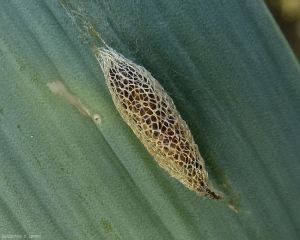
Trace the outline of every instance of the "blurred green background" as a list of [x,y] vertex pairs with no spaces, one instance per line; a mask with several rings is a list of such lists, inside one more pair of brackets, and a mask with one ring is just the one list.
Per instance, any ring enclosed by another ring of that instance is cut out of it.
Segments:
[[284,34],[290,44],[298,59],[300,59],[300,0],[266,0],[266,4],[267,4]]

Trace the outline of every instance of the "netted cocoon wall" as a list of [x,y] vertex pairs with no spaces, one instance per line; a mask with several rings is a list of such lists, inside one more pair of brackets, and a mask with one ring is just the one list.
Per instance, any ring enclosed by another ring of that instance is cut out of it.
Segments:
[[209,181],[207,172],[205,168],[204,162],[187,124],[181,117],[172,100],[160,84],[145,68],[134,63],[115,51],[111,48],[94,48],[94,52],[101,67],[114,103],[121,116],[130,127],[161,167],[167,171],[171,176],[177,179],[190,189],[196,191],[199,195],[208,196],[214,199],[222,199],[213,189]]

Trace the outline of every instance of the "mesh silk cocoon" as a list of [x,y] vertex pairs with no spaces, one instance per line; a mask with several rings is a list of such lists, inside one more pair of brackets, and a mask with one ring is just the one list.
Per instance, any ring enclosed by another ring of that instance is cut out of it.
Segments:
[[157,80],[144,68],[134,63],[110,48],[95,48],[94,52],[101,67],[114,103],[121,116],[130,127],[161,167],[167,171],[171,176],[177,179],[187,187],[192,190],[196,191],[199,195],[208,196],[214,199],[218,199],[222,198],[213,190],[209,181],[207,172],[205,169],[204,162],[187,124],[181,117],[172,100]]

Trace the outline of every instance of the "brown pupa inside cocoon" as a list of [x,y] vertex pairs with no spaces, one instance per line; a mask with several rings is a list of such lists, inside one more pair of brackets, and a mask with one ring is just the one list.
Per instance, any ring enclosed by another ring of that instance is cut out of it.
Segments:
[[187,187],[192,190],[203,196],[207,196],[213,199],[222,199],[223,197],[217,194],[210,184],[204,162],[187,124],[181,117],[172,100],[157,80],[144,68],[134,63],[110,48],[100,48],[94,47],[94,53],[101,67],[114,103],[121,116],[155,159],[159,165],[169,173],[173,177],[177,179]]

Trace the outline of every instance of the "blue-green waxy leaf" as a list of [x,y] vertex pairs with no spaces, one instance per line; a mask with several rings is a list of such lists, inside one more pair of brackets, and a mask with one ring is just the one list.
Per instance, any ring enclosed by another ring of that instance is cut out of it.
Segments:
[[[300,66],[262,1],[181,1],[177,0],[155,1],[58,1],[12,0],[1,2],[0,19],[0,238],[81,239],[287,239],[298,239],[300,235],[300,194],[298,190],[300,183],[300,107]],[[161,169],[119,115],[113,104],[100,67],[90,48],[103,45],[96,33],[100,34],[105,43],[129,59],[146,68],[161,84],[172,98],[182,117],[188,124],[199,148],[214,187],[225,195],[227,200],[214,200],[202,197],[189,190]],[[78,107],[59,95],[52,93],[47,84],[60,81],[90,114],[82,114]],[[95,123],[95,115],[102,120]]]

